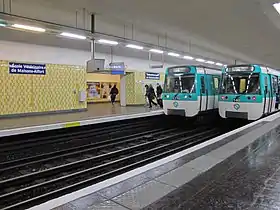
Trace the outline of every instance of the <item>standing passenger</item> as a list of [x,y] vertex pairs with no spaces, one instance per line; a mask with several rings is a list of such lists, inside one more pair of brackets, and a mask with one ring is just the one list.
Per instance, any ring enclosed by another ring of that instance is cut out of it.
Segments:
[[159,84],[157,84],[156,95],[157,93],[157,98],[158,106],[159,104],[162,109],[163,107],[161,96],[163,91],[161,85]]
[[156,97],[155,92],[153,87],[150,83],[149,89],[148,87],[148,92],[147,96],[149,101],[149,108],[152,108],[152,104],[156,106],[158,105],[152,100],[155,98],[155,95]]
[[277,109],[278,111],[279,105],[279,93],[276,93],[276,98],[275,109]]
[[119,92],[116,86],[117,85],[114,85],[110,92],[111,98],[111,102],[113,106],[114,104],[116,99],[116,95],[117,96]]
[[149,87],[146,83],[145,88],[145,106],[148,106],[148,102],[149,104],[148,99],[148,95]]

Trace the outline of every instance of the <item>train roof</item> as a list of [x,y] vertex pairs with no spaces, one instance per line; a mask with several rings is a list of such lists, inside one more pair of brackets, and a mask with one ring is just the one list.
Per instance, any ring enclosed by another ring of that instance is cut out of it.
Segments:
[[225,67],[238,67],[252,65],[257,65],[262,67],[266,67],[272,69],[276,71],[279,71],[280,73],[280,69],[274,68],[270,66],[264,64],[252,63],[246,63],[248,64],[245,63],[243,64],[238,64],[228,65]]
[[211,67],[203,65],[174,65],[176,66],[171,66],[167,68],[170,69],[168,68],[181,67],[187,67],[185,66],[189,67],[204,68],[213,69],[214,70],[221,71],[221,67],[219,70],[219,68]]

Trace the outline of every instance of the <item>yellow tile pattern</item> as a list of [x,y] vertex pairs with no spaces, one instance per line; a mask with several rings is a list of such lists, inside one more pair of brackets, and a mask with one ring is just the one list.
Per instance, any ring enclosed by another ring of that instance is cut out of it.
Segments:
[[131,105],[135,104],[135,74],[133,73],[126,73],[125,79],[126,83],[126,103],[127,105]]
[[46,75],[31,75],[9,74],[9,61],[0,61],[0,95],[1,99],[0,108],[0,115],[18,114],[34,112],[42,112],[66,110],[87,108],[86,102],[79,102],[79,91],[86,91],[86,71],[84,67],[67,65],[49,64],[46,65]]
[[135,94],[135,104],[145,104],[145,87],[144,89],[145,81],[145,72],[135,72],[135,91],[136,89]]

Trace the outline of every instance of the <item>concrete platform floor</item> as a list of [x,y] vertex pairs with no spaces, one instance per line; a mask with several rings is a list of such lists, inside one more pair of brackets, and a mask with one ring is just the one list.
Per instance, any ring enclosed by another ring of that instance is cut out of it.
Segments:
[[221,210],[226,209],[271,210],[280,210],[280,145],[280,127],[261,137],[251,144],[233,155],[207,172],[196,178],[190,182],[180,187],[154,203],[144,208],[145,210],[160,209],[180,209],[185,210],[210,209]]
[[[113,106],[109,103],[100,103],[96,104],[88,104],[88,110],[83,112],[64,113],[56,114],[40,115],[34,116],[20,117],[6,118],[0,119],[0,130],[16,128],[26,127],[39,125],[52,124],[64,122],[78,121],[103,117],[132,114],[150,112],[152,110],[147,107],[141,106],[133,106],[121,107],[120,104],[116,104]],[[153,108],[154,111],[157,108]]]

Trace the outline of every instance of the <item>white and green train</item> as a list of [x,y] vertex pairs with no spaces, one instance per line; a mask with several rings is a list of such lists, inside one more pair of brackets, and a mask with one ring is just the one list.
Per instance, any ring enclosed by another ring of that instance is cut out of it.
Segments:
[[279,96],[280,80],[280,72],[276,70],[263,65],[250,64],[246,65],[233,65],[222,68],[222,81],[220,86],[219,97],[219,113],[222,118],[238,118],[250,120],[255,120],[260,118],[265,115],[278,111]]
[[178,115],[188,117],[192,117],[209,112],[218,111],[218,97],[219,83],[221,76],[221,70],[204,66],[183,65],[185,66],[176,66],[167,68],[165,76],[164,88],[162,96],[164,113],[167,115]]

